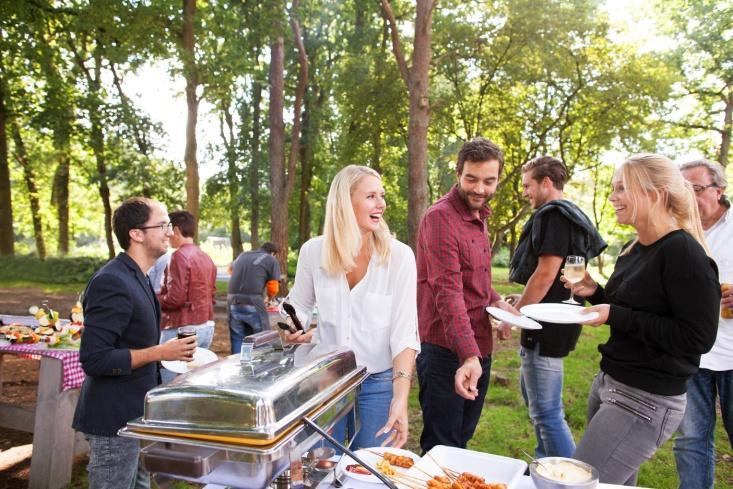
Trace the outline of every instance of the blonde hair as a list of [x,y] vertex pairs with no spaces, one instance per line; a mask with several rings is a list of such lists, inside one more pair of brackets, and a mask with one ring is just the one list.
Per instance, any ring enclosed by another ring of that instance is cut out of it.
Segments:
[[[632,219],[636,218],[638,208],[645,196],[653,196],[648,215],[648,226],[657,231],[663,231],[664,222],[672,222],[695,238],[703,247],[709,255],[709,251],[705,240],[694,192],[690,183],[684,179],[680,170],[671,160],[662,155],[646,153],[631,155],[620,167],[623,185],[631,203]],[[622,254],[628,253],[638,240],[637,238]]]
[[[321,260],[322,266],[329,275],[336,275],[350,272],[356,265],[355,260],[360,251],[362,243],[362,235],[356,219],[351,200],[354,189],[365,176],[373,176],[381,180],[379,173],[369,167],[357,165],[348,165],[338,172],[331,184],[327,199],[324,227],[324,243]],[[370,234],[371,247],[377,254],[381,263],[387,263],[390,257],[392,236],[386,223],[382,219],[379,224],[379,228]]]

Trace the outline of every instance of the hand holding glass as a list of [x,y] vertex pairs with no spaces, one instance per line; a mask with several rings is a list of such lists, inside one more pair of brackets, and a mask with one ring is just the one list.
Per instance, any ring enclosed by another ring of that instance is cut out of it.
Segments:
[[570,299],[561,302],[574,305],[579,305],[581,304],[573,299],[573,285],[583,280],[585,273],[585,259],[581,256],[570,255],[566,257],[563,275],[568,283],[570,283]]

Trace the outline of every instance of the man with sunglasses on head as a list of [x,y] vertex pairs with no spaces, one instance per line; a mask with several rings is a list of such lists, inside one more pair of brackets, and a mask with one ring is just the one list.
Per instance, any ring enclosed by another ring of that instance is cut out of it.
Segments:
[[[699,370],[687,381],[687,403],[685,413],[674,443],[674,451],[681,488],[687,489],[712,488],[715,480],[715,447],[714,438],[716,419],[716,398],[719,399],[723,422],[729,441],[733,448],[733,319],[723,317],[723,309],[733,310],[733,290],[729,289],[722,294],[721,311],[716,339],[712,349],[700,357]],[[727,183],[724,169],[721,165],[705,160],[697,160],[681,165],[682,174],[691,184],[694,191],[705,237],[711,256],[716,262],[721,280],[733,273],[733,216],[730,201],[725,194]]]
[[[173,234],[170,240],[171,246],[177,250],[171,256],[170,262],[164,273],[163,284],[158,297],[161,305],[162,313],[160,344],[177,336],[178,327],[191,326],[196,330],[197,345],[202,348],[209,348],[212,342],[214,333],[214,310],[217,268],[211,258],[194,243],[196,224],[194,216],[186,211],[176,211],[169,214],[170,221],[173,227]],[[161,372],[162,381],[166,383],[175,378],[175,373],[163,368]]]
[[194,338],[175,339],[159,345],[160,307],[146,272],[168,248],[172,230],[165,207],[156,201],[143,198],[131,198],[122,203],[113,214],[113,229],[123,252],[110,261],[91,278],[84,293],[85,326],[80,345],[80,361],[86,376],[82,385],[73,421],[73,428],[84,433],[90,446],[88,485],[90,489],[123,488],[150,488],[149,474],[138,464],[139,440],[117,436],[117,431],[130,421],[143,415],[145,394],[160,382],[158,361],[190,360],[196,345]]

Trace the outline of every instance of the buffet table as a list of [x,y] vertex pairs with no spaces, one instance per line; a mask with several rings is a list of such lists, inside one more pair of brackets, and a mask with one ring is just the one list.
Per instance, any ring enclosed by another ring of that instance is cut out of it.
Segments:
[[79,395],[79,389],[84,379],[84,374],[80,364],[78,351],[46,348],[44,344],[12,344],[0,346],[0,382],[2,378],[2,361],[5,355],[10,354],[24,358],[40,360],[36,408],[0,403],[0,424],[4,427],[33,433],[33,449],[31,463],[29,487],[33,489],[38,488],[57,488],[66,486],[70,480],[74,454],[87,451],[87,445],[82,436],[76,433],[71,426],[75,408]]

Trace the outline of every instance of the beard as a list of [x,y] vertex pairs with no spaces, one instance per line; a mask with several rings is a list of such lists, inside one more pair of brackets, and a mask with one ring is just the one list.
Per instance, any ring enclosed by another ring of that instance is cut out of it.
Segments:
[[[489,200],[493,199],[494,193],[479,194],[472,192],[467,192],[460,187],[460,184],[457,189],[459,194],[471,211],[479,210],[486,206]],[[481,199],[479,204],[479,198]]]

